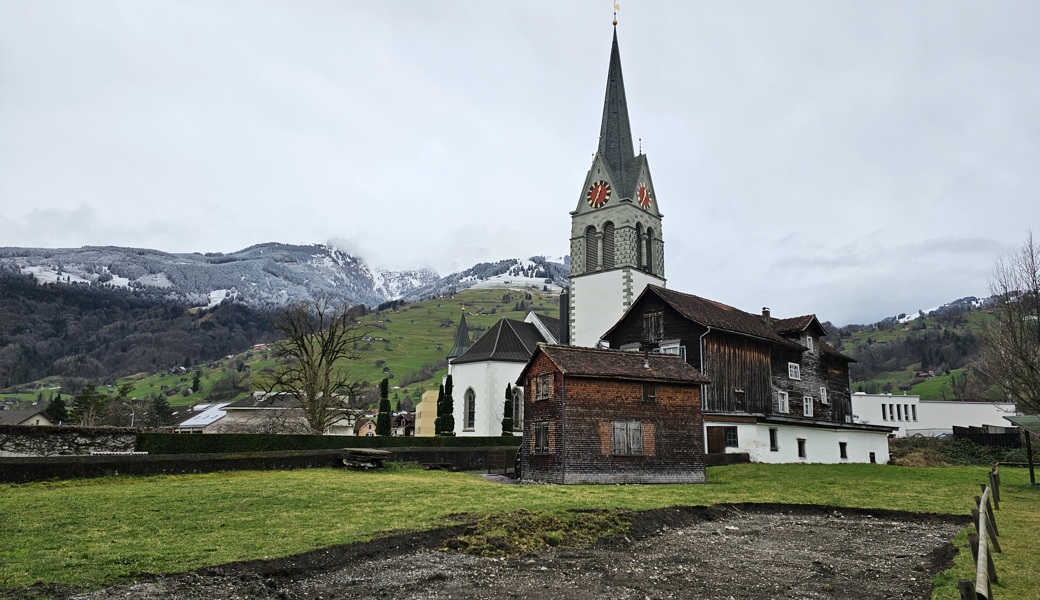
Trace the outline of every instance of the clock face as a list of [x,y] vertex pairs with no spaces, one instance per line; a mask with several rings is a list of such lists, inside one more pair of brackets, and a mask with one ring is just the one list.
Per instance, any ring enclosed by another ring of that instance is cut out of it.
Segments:
[[645,183],[641,183],[638,188],[637,193],[637,198],[639,206],[644,209],[649,209],[652,202],[652,197],[649,189]]
[[604,205],[610,199],[611,189],[609,183],[603,180],[597,180],[589,187],[586,196],[587,203],[593,208],[598,208]]

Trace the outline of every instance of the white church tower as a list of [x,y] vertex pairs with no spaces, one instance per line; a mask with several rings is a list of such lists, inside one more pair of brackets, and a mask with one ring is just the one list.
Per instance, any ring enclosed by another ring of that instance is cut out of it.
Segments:
[[569,317],[569,340],[572,345],[592,347],[598,344],[601,335],[614,325],[648,283],[665,287],[662,219],[645,155],[634,153],[615,25],[598,149],[587,176],[576,208],[571,214]]

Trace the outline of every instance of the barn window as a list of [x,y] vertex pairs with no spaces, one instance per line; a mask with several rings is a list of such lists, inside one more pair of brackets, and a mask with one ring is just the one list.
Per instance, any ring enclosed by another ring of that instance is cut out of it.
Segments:
[[682,357],[685,362],[686,358],[686,346],[681,346],[676,343],[666,346],[662,346],[658,349],[654,349],[655,353],[678,355]]
[[551,395],[552,379],[552,373],[537,376],[535,379],[535,400],[542,400],[549,399]]
[[795,380],[800,380],[800,366],[798,363],[788,362],[788,368],[789,378]]
[[513,388],[513,412],[512,416],[513,420],[513,430],[522,430],[523,410],[523,389],[515,386]]
[[464,395],[464,429],[471,430],[475,428],[475,393],[472,388],[467,388],[467,389]]
[[822,385],[819,389],[819,393],[820,401],[821,405],[827,405],[829,404],[827,392],[827,388]]
[[595,272],[599,265],[599,242],[595,227],[589,226],[585,232],[585,240],[586,262],[585,269],[587,273]]
[[641,422],[637,421],[616,421],[612,423],[613,436],[612,443],[613,454],[620,456],[637,456],[643,454],[643,443]]
[[603,238],[603,269],[612,269],[615,265],[615,225],[611,222],[604,223]]
[[549,423],[545,421],[534,423],[534,450],[535,454],[548,454],[549,450]]
[[783,413],[789,413],[789,396],[788,392],[782,391],[778,391],[778,412]]
[[732,448],[736,448],[739,446],[738,441],[738,431],[737,427],[726,427],[724,428],[725,447]]
[[652,383],[642,383],[642,398],[643,402],[652,403],[656,402],[657,398],[656,393],[656,384]]
[[803,416],[808,417],[813,417],[813,398],[810,396],[804,396],[803,399]]
[[780,447],[779,442],[778,428],[770,428],[769,431],[770,451],[779,451]]
[[659,342],[663,336],[663,311],[656,311],[643,314],[643,331],[644,341],[651,342]]
[[798,454],[798,458],[807,458],[806,439],[802,438],[797,438]]
[[847,448],[847,442],[839,442],[839,446],[840,458],[846,460],[848,459]]

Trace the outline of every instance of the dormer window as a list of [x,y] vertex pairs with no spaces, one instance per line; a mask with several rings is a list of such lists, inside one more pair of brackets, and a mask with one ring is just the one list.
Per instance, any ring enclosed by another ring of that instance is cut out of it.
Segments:
[[789,378],[795,380],[800,380],[800,366],[798,363],[790,362],[789,361],[788,366]]

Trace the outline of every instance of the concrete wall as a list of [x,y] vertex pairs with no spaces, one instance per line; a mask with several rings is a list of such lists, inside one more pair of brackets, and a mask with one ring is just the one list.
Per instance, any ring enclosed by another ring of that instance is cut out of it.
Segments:
[[1002,417],[1015,415],[1015,405],[1010,403],[963,401],[943,401],[921,400],[918,395],[873,394],[855,393],[852,397],[852,407],[858,423],[881,425],[897,427],[896,437],[905,437],[918,434],[929,436],[952,432],[954,425],[962,427],[992,425],[1006,427],[1012,425]]
[[[730,423],[713,421],[705,425],[737,427],[738,433],[738,447],[725,448],[727,452],[749,454],[751,462],[776,464],[787,463],[870,463],[870,452],[874,453],[875,463],[886,464],[890,457],[886,433],[860,431],[846,428],[809,427],[785,424],[755,423],[734,422]],[[775,451],[770,449],[770,428],[777,429],[779,449]],[[798,457],[798,438],[805,439],[806,458]],[[840,442],[846,443],[847,459],[840,458]]]
[[[457,436],[498,436],[502,434],[502,424],[506,384],[513,385],[525,365],[519,362],[482,361],[473,363],[466,363],[450,366],[453,382],[453,413],[455,421],[455,432]],[[465,392],[470,388],[474,390],[476,406],[474,427],[470,429],[465,428]]]
[[580,277],[572,277],[570,281],[571,322],[571,343],[576,346],[595,347],[603,334],[614,325],[648,284],[663,286],[664,280],[636,269],[622,268]]

